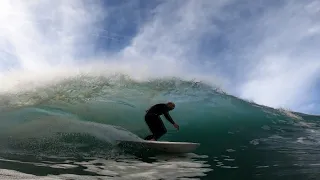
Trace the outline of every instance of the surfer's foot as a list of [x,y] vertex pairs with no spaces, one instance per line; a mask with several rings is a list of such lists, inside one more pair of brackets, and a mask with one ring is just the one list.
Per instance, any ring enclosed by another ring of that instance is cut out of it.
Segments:
[[157,141],[153,138],[148,141]]
[[154,135],[148,135],[148,136],[143,139],[145,140],[149,140],[154,139],[153,136]]

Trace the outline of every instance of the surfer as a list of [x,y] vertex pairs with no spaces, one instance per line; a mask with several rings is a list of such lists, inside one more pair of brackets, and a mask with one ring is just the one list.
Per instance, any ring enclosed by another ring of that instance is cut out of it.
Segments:
[[175,108],[175,104],[173,102],[169,102],[165,104],[163,103],[157,104],[153,106],[148,110],[147,111],[145,117],[145,121],[147,124],[149,128],[152,133],[152,135],[148,135],[145,139],[146,140],[151,140],[155,141],[157,140],[167,132],[167,130],[164,125],[162,120],[159,116],[164,115],[167,120],[177,129],[179,129],[179,125],[174,122],[169,113],[169,111],[173,110]]

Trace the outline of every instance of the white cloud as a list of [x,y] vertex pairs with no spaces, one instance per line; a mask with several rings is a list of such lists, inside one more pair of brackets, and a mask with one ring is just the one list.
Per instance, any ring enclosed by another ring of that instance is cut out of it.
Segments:
[[[190,1],[166,1],[154,10],[155,16],[141,27],[139,33],[133,38],[132,43],[123,50],[121,56],[122,62],[129,64],[134,68],[142,66],[146,66],[146,71],[150,71],[149,76],[171,76],[173,75],[185,78],[198,78],[217,83],[217,84],[222,83],[222,76],[221,78],[216,75],[214,71],[207,74],[201,72],[202,67],[198,66],[199,60],[197,55],[202,38],[207,35],[214,35],[219,33],[219,29],[216,28],[216,25],[211,22],[213,17],[218,18],[221,11],[222,7],[228,4],[229,0],[221,1]],[[209,65],[213,63],[205,63]]]
[[42,0],[36,1],[12,0],[4,0],[0,2],[0,58],[0,79],[1,85],[0,90],[7,91],[13,88],[18,84],[23,83],[30,85],[29,81],[33,81],[37,84],[48,83],[56,77],[61,77],[63,71],[65,76],[73,73],[78,68],[71,65],[81,60],[77,57],[79,53],[90,54],[92,49],[93,40],[91,34],[90,26],[97,26],[96,22],[108,14],[102,13],[99,4],[91,4],[86,1],[79,1],[75,0],[67,1],[57,0],[59,1]]
[[319,11],[313,10],[320,7],[316,1],[289,1],[283,6],[266,11],[256,22],[257,23],[254,27],[254,31],[260,34],[253,39],[258,39],[257,46],[250,51],[247,55],[251,69],[246,74],[246,78],[243,82],[239,93],[243,97],[254,100],[255,102],[275,107],[286,107],[294,109],[300,108],[297,105],[304,103],[312,98],[313,94],[308,93],[312,85],[319,76],[320,64],[319,58],[320,53],[317,49],[320,44],[320,30],[319,32],[320,22],[316,18],[320,16]]
[[[17,61],[17,65],[23,69],[33,71],[42,71],[41,67],[58,65],[61,63],[66,64],[75,59],[72,59],[78,52],[84,48],[89,51],[92,37],[89,37],[88,27],[95,25],[96,20],[102,17],[98,6],[93,4],[84,4],[86,1],[51,1],[47,0],[33,1],[17,1],[4,0],[0,2],[0,36],[1,46],[2,50],[16,58],[11,59]],[[95,8],[94,10],[89,8]]]

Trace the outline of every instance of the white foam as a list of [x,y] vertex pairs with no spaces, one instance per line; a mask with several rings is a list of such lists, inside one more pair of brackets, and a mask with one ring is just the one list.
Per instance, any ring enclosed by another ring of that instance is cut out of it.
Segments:
[[97,174],[97,176],[70,174],[51,175],[40,177],[33,175],[27,174],[12,170],[0,170],[0,179],[4,177],[9,180],[14,179],[59,179],[71,179],[69,178],[78,179],[126,179],[130,180],[151,179],[166,179],[189,178],[202,176],[206,176],[206,173],[212,171],[204,162],[198,160],[191,156],[186,155],[182,157],[164,156],[155,157],[158,161],[151,163],[143,162],[139,160],[130,158],[129,156],[118,157],[119,159],[114,160],[98,159],[86,161],[73,161],[69,160],[58,164],[51,163],[45,163],[45,160],[41,163],[23,162],[19,161],[5,160],[20,163],[26,163],[32,165],[48,167],[60,169],[68,169],[76,167],[80,165],[85,167],[84,171],[92,172]]

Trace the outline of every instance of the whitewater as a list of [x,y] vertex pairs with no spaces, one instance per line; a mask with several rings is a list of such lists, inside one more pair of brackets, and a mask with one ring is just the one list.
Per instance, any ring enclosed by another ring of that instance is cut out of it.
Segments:
[[[0,7],[0,179],[117,179],[139,180],[212,179],[320,179],[319,147],[320,143],[320,116],[297,112],[290,108],[299,109],[303,105],[316,101],[315,93],[309,89],[315,84],[320,68],[317,39],[319,27],[317,1],[263,2],[243,3],[231,0],[219,1],[157,1],[148,3],[140,1],[54,1],[43,0],[34,2],[2,0]],[[169,132],[160,139],[166,141],[196,142],[202,144],[195,152],[184,154],[171,154],[117,146],[116,140],[136,140],[150,133],[144,121],[145,112],[151,105],[173,101],[177,106],[170,114],[180,128],[178,132],[169,122],[163,120]],[[313,106],[306,106],[306,111],[314,110]]]

